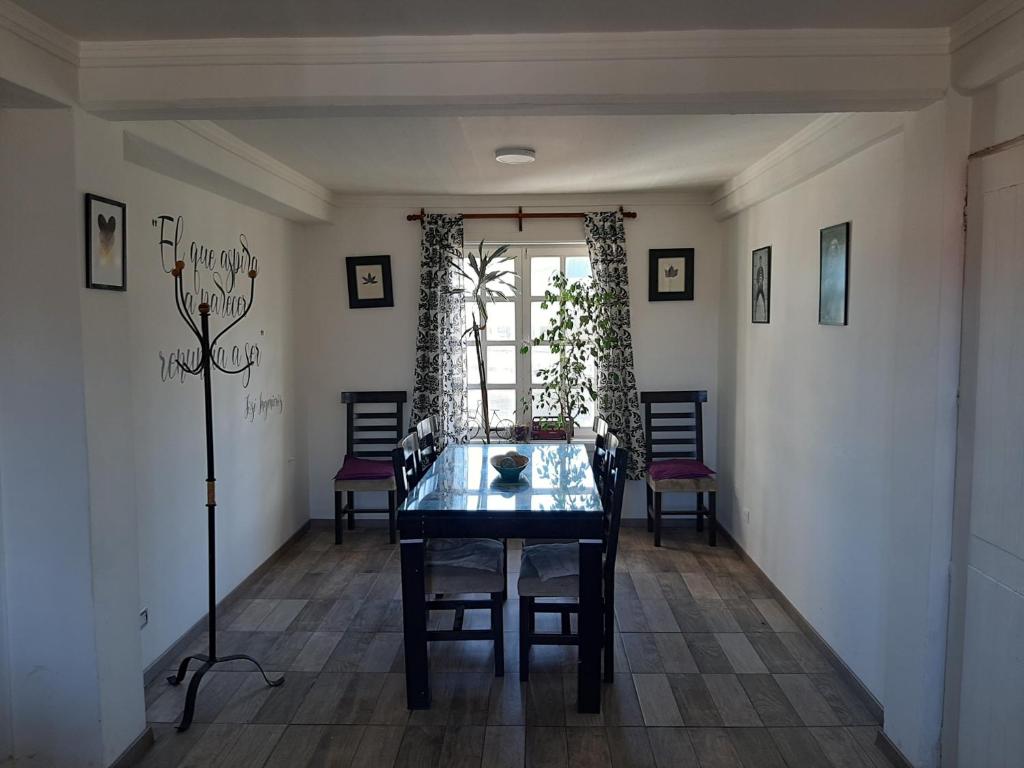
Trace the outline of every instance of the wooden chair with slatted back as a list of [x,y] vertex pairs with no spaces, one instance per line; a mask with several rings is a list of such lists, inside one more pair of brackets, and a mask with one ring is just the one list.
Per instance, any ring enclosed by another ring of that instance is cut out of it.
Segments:
[[[391,459],[392,448],[404,437],[404,406],[407,396],[405,391],[342,392],[341,401],[346,407],[346,453],[343,464],[334,478],[335,512],[335,544],[341,544],[343,540],[342,519],[347,512],[349,530],[355,527],[355,514],[373,513],[388,515],[390,543],[396,543],[395,498],[396,488]],[[355,509],[355,493],[386,492],[388,499],[388,508]]]
[[[546,543],[524,548],[518,585],[520,600],[520,681],[529,679],[530,650],[533,645],[579,645],[579,636],[571,631],[571,615],[579,612],[579,553],[578,542],[566,543]],[[603,537],[602,592],[604,679],[609,683],[613,681],[614,644],[614,611],[615,567],[626,476],[629,463],[629,451],[619,447],[618,439],[610,433],[606,438],[606,452],[604,488],[602,495],[604,533]],[[536,632],[535,617],[537,613],[558,613],[561,618],[561,632]],[[558,563],[566,574],[546,579],[542,578],[543,561]]]
[[[707,392],[703,390],[642,392],[640,398],[643,405],[648,466],[646,476],[648,530],[654,532],[654,545],[661,546],[662,516],[696,516],[697,531],[702,530],[705,516],[709,519],[709,546],[716,546],[717,530],[717,481],[712,471],[704,465],[703,425],[702,406],[707,400]],[[693,510],[665,510],[662,506],[662,493],[696,493],[696,504]]]
[[603,485],[605,472],[606,440],[609,433],[609,426],[606,420],[599,416],[595,416],[594,420],[593,429],[595,435],[594,450],[591,461],[592,468],[594,476],[599,492],[603,492]]
[[415,430],[418,438],[420,473],[425,472],[435,461],[439,452],[437,416],[431,415],[417,423]]
[[[506,595],[506,555],[502,542],[494,539],[470,538],[432,538],[425,545],[424,599],[427,612],[435,611],[453,614],[452,629],[428,629],[427,642],[490,640],[494,643],[495,676],[501,677],[504,673],[503,605]],[[398,504],[402,504],[422,478],[422,469],[419,465],[419,448],[417,434],[413,431],[391,452]],[[486,609],[490,612],[490,627],[486,629],[464,629],[465,610]],[[457,597],[484,593],[487,598]]]

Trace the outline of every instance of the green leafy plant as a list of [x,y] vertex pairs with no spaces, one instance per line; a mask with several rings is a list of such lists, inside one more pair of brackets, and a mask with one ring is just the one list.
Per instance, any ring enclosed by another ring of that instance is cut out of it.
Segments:
[[[540,305],[542,309],[554,308],[548,327],[532,340],[533,347],[547,345],[555,358],[553,364],[536,372],[543,389],[532,401],[557,415],[544,420],[543,427],[564,430],[566,441],[570,443],[579,415],[585,411],[588,402],[597,402],[596,363],[604,350],[610,348],[613,339],[606,309],[612,298],[610,293],[599,289],[592,281],[571,281],[561,272],[553,277]],[[524,344],[519,351],[525,355],[531,347]]]
[[470,297],[475,305],[472,318],[472,325],[462,336],[473,335],[481,390],[482,421],[484,441],[490,443],[491,432],[486,370],[481,333],[486,330],[488,316],[487,305],[491,302],[510,300],[515,296],[517,275],[514,270],[508,268],[509,262],[514,261],[515,255],[509,252],[510,245],[502,245],[486,254],[484,250],[484,241],[480,241],[477,254],[468,251],[464,259],[460,255],[450,257],[449,264],[454,273],[462,280],[462,286],[451,289],[451,293]]

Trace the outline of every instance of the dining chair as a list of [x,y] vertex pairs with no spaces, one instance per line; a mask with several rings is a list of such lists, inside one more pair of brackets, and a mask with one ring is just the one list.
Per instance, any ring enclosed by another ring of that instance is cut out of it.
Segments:
[[419,465],[421,473],[426,471],[435,461],[439,452],[437,416],[431,415],[417,423],[415,429],[419,442]]
[[[571,631],[571,615],[579,613],[579,544],[575,542],[544,544],[524,548],[518,582],[520,622],[519,652],[520,656],[520,681],[528,681],[530,652],[533,645],[580,645],[579,635]],[[609,433],[606,439],[606,490],[602,497],[604,524],[602,611],[603,624],[604,680],[612,683],[614,671],[614,575],[626,475],[629,462],[629,452],[620,446],[617,438]],[[536,632],[535,618],[537,613],[558,613],[561,618],[561,632]],[[549,598],[555,602],[538,602]]]
[[597,484],[599,492],[604,492],[602,487],[604,480],[604,466],[606,451],[606,439],[609,433],[609,426],[607,421],[600,416],[595,416],[593,427],[595,435],[594,451],[591,462],[596,485]]
[[[648,531],[654,533],[654,546],[661,547],[662,516],[696,516],[697,531],[703,530],[704,516],[708,516],[708,544],[716,547],[717,535],[717,482],[714,472],[703,463],[704,457],[702,406],[707,399],[706,390],[689,391],[661,391],[640,393],[644,409],[647,457],[649,462],[646,473],[647,521]],[[695,493],[697,499],[693,510],[664,510],[662,504],[662,494],[668,492]]]
[[[334,477],[335,517],[335,544],[341,544],[343,540],[342,519],[347,512],[349,530],[355,528],[355,515],[366,513],[387,513],[389,522],[389,539],[392,544],[396,543],[395,498],[396,485],[390,458],[392,449],[403,436],[405,391],[352,391],[341,393],[341,401],[346,407],[346,454],[341,467]],[[382,492],[388,495],[387,509],[355,509],[355,494],[363,492]]]
[[[502,542],[496,539],[476,538],[433,538],[427,540],[424,549],[425,570],[424,574],[426,611],[455,611],[451,630],[427,630],[427,641],[453,641],[490,640],[494,641],[495,675],[501,677],[504,672],[503,610],[506,593],[506,553]],[[392,452],[392,461],[396,483],[397,505],[402,504],[421,478],[418,462],[418,439],[416,433],[409,433]],[[491,626],[487,629],[462,629],[465,610],[489,609]],[[450,596],[489,595],[486,599],[463,597],[454,599]]]
[[[606,472],[606,441],[610,431],[607,421],[597,415],[594,420],[593,430],[595,434],[594,452],[591,458],[591,466],[594,479],[599,494],[603,496],[603,492]],[[529,538],[523,540],[523,547],[535,546],[540,544],[561,543],[572,543],[572,540],[564,539],[549,539]]]

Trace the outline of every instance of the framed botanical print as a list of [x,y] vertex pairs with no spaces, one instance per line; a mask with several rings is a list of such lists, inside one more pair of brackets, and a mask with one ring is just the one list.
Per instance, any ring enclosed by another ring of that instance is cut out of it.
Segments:
[[751,270],[752,292],[751,321],[756,324],[768,324],[770,320],[771,276],[771,260],[772,252],[771,245],[754,250],[752,254],[752,266]]
[[649,249],[649,301],[673,301],[694,299],[694,248],[678,248],[674,249]]
[[126,291],[126,207],[124,203],[96,195],[85,194],[85,227],[86,287],[100,289]]
[[392,279],[389,254],[380,256],[346,257],[347,278],[350,308],[394,307]]
[[848,282],[850,235],[850,223],[846,222],[821,229],[820,236],[819,320],[819,324],[825,325],[844,326],[848,324],[848,298],[849,286]]

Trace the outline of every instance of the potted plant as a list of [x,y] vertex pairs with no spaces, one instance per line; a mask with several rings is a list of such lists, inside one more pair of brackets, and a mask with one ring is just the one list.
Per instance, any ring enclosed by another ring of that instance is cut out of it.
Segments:
[[477,254],[467,253],[464,261],[461,255],[450,257],[449,264],[454,273],[461,278],[463,286],[451,289],[451,293],[471,297],[475,304],[472,319],[472,325],[462,336],[473,335],[481,392],[481,416],[484,441],[489,444],[491,433],[486,370],[481,332],[485,331],[488,317],[487,306],[489,302],[510,300],[509,290],[513,297],[516,291],[516,273],[505,266],[516,257],[508,252],[510,245],[499,246],[489,253],[485,253],[483,239],[479,245]]
[[[611,296],[589,281],[571,281],[561,272],[554,276],[541,304],[541,309],[556,308],[547,326],[532,342],[534,346],[547,345],[555,359],[553,364],[538,371],[537,376],[544,389],[532,399],[554,415],[533,418],[533,435],[571,441],[579,415],[584,412],[588,402],[597,402],[596,369],[589,364],[597,361],[603,350],[609,348],[612,339],[605,308]],[[524,343],[519,352],[526,354],[530,347]]]

